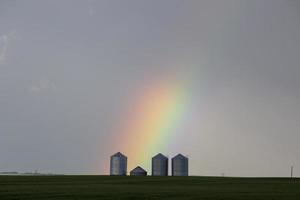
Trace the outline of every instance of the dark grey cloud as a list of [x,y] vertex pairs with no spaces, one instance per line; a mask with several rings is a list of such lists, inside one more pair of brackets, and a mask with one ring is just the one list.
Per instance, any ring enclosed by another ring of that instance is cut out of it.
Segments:
[[112,132],[124,116],[122,112],[131,103],[136,91],[137,85],[144,84],[146,79],[154,80],[164,74],[174,74],[183,79],[192,74],[190,89],[191,113],[188,118],[190,127],[184,127],[168,147],[169,155],[175,154],[179,150],[191,157],[191,174],[212,175],[222,174],[248,176],[284,176],[288,175],[290,165],[300,168],[298,143],[299,139],[300,104],[300,66],[300,11],[299,2],[295,0],[230,0],[226,1],[220,0],[185,1],[169,0],[142,1],[138,0],[118,1],[105,0],[101,1],[40,1],[36,0],[20,1],[4,1],[0,3],[0,171],[10,170],[31,171],[37,169],[45,172],[68,173],[103,173],[109,156],[115,149],[112,141],[120,134]]

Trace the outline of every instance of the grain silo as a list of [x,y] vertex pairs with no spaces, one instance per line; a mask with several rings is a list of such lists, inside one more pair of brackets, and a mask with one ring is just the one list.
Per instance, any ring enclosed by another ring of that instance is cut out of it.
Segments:
[[172,176],[188,176],[188,158],[182,155],[183,154],[180,154],[176,155],[176,156],[172,158]]
[[168,176],[168,158],[162,154],[160,153],[158,154],[152,158],[152,176]]
[[110,175],[126,175],[127,173],[127,157],[121,153],[119,152],[111,156],[110,163]]
[[137,167],[130,171],[130,176],[147,176],[147,171],[146,171],[142,168],[139,166],[137,166]]

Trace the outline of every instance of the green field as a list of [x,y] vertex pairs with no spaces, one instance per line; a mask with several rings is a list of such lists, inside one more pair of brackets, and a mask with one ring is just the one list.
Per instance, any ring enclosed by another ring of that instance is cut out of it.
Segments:
[[130,200],[139,199],[184,199],[227,200],[240,200],[244,199],[259,200],[283,200],[287,199],[300,200],[300,179],[274,178],[233,178],[211,177],[120,177],[98,176],[0,176],[0,200],[15,200],[19,199],[26,200],[39,200],[50,199],[54,200],[85,199],[89,200],[100,199],[126,199]]

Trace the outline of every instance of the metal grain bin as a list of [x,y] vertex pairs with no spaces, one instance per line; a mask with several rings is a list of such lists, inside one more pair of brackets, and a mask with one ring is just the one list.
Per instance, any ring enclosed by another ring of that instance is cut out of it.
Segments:
[[162,154],[160,153],[158,154],[152,158],[152,176],[168,176],[168,158]]
[[176,155],[176,156],[172,158],[172,176],[188,176],[188,158],[182,155],[183,154],[180,154]]
[[110,161],[110,175],[126,175],[127,173],[127,157],[121,153],[119,152],[111,156]]
[[139,166],[137,166],[137,167],[130,171],[130,176],[147,176],[147,171],[146,171],[142,168]]

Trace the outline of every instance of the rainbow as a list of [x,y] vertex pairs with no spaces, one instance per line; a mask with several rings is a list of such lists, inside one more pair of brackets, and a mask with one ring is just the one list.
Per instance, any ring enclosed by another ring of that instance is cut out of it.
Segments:
[[138,89],[137,95],[125,115],[123,115],[123,122],[118,129],[119,134],[121,134],[120,143],[118,149],[128,156],[128,169],[130,170],[136,166],[139,165],[149,170],[150,169],[151,157],[159,152],[166,153],[168,145],[177,132],[176,130],[180,128],[187,105],[186,98],[186,85],[174,78],[165,79],[148,82]]

